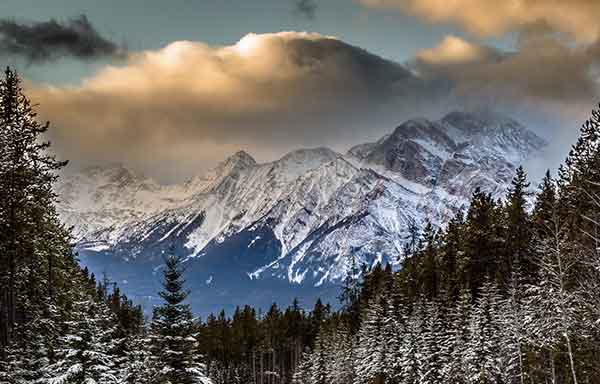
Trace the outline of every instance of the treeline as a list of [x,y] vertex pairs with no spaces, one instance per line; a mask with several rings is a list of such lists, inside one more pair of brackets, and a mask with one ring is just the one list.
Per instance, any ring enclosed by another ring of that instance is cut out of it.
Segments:
[[524,170],[519,167],[505,199],[498,201],[479,190],[475,191],[468,211],[453,218],[442,231],[428,225],[421,231],[413,229],[401,267],[397,272],[379,267],[366,276],[364,281],[347,284],[347,291],[359,290],[347,303],[340,320],[323,326],[311,351],[304,358],[293,380],[298,384],[403,383],[600,383],[600,159],[600,111],[596,110],[581,129],[581,136],[560,168],[556,181],[548,173],[535,193],[531,192]]
[[291,383],[293,373],[300,362],[305,350],[314,348],[314,341],[322,325],[338,316],[330,307],[317,300],[313,310],[309,312],[302,309],[297,301],[282,312],[274,303],[266,313],[262,313],[251,307],[237,308],[230,319],[223,311],[217,316],[211,314],[201,326],[200,335],[200,350],[205,358],[208,374],[215,384],[280,384]]

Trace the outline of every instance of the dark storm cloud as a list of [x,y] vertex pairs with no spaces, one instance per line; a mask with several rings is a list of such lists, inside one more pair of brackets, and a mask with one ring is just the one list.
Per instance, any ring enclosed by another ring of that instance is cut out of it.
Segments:
[[313,19],[316,17],[316,13],[318,9],[318,5],[316,0],[294,0],[294,13],[300,16],[305,17],[309,19]]
[[32,62],[39,62],[52,60],[60,57],[69,56],[81,59],[91,59],[110,56],[121,56],[124,52],[122,48],[105,37],[101,36],[85,15],[81,16],[63,22],[55,20],[40,22],[20,23],[14,20],[8,19],[0,19],[0,54],[21,56]]

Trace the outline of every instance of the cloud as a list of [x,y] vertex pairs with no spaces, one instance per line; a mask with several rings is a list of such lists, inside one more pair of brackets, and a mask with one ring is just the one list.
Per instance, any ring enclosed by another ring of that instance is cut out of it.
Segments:
[[551,146],[541,163],[530,165],[531,170],[539,175],[549,167],[556,167],[564,158],[571,142],[576,138],[580,124],[600,100],[600,42],[576,45],[560,39],[555,34],[532,31],[522,34],[517,50],[510,52],[501,52],[494,48],[469,42],[454,36],[445,38],[438,46],[422,51],[410,65],[419,75],[433,82],[447,82],[452,95],[467,105],[482,107],[491,106],[523,121],[550,140]]
[[491,106],[529,124],[540,133],[562,145],[552,155],[553,161],[564,156],[568,140],[575,138],[579,123],[599,100],[600,44],[572,45],[541,29],[522,34],[517,51],[507,52],[452,36],[446,37],[436,46],[422,51],[409,63],[399,65],[332,37],[302,32],[285,32],[266,34],[248,34],[231,46],[212,46],[199,42],[177,41],[159,50],[131,53],[122,65],[107,66],[75,86],[26,85],[26,91],[38,106],[40,117],[52,121],[51,138],[60,155],[78,164],[119,161],[141,169],[152,175],[171,180],[196,174],[239,149],[247,150],[261,160],[268,160],[295,148],[327,145],[343,151],[353,144],[379,138],[405,119],[420,116],[437,118],[452,109]]
[[334,38],[309,33],[283,32],[263,35],[249,34],[232,46],[214,47],[199,42],[183,41],[175,42],[162,49],[131,54],[126,65],[106,67],[77,86],[54,87],[29,84],[27,89],[33,101],[39,104],[40,116],[53,122],[53,140],[63,156],[79,162],[104,160],[119,161],[140,166],[163,175],[196,173],[240,147],[264,159],[298,146],[339,145],[355,142],[366,136],[374,138],[387,132],[402,119],[422,114],[419,108],[446,91],[415,76],[402,65],[388,61]]
[[315,0],[294,0],[294,13],[300,16],[302,16],[308,19],[314,19],[316,16],[316,12],[318,8],[318,5]]
[[523,35],[516,52],[501,52],[494,48],[482,45],[474,44],[453,36],[447,37],[436,47],[422,51],[412,65],[420,74],[427,77],[441,78],[451,81],[456,92],[466,96],[479,97],[486,95],[498,99],[523,101],[527,100],[535,103],[552,102],[571,104],[579,102],[586,103],[595,103],[600,97],[600,43],[574,45],[564,41],[552,34],[530,34]]
[[5,19],[0,20],[0,54],[21,56],[32,62],[39,62],[51,60],[66,56],[70,56],[80,59],[91,59],[110,56],[120,56],[124,55],[124,49],[113,42],[100,35],[84,14],[65,22],[61,22],[53,19],[47,22],[19,23],[15,20]]
[[452,23],[462,26],[470,32],[483,36],[501,35],[510,31],[517,31],[533,24],[543,24],[554,30],[567,34],[582,42],[592,42],[600,37],[600,24],[597,19],[600,14],[600,1],[594,0],[502,0],[401,0],[358,0],[364,5],[370,7],[397,9],[423,18],[433,23]]
[[470,43],[458,37],[450,35],[444,38],[442,42],[437,46],[429,49],[424,49],[418,54],[417,58],[424,63],[435,66],[457,65],[461,65],[497,59],[500,57],[500,54],[496,49],[480,45]]

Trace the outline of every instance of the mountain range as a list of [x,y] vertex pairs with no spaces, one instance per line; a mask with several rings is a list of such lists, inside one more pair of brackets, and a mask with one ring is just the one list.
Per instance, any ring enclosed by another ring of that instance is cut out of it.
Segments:
[[201,314],[248,303],[265,308],[273,302],[287,306],[295,296],[308,306],[319,296],[334,303],[341,282],[351,270],[352,265],[387,263],[398,266],[411,224],[421,227],[428,221],[437,227],[468,205],[471,194],[477,187],[499,198],[505,193],[517,166],[540,153],[547,145],[544,140],[513,119],[496,113],[455,111],[438,120],[416,119],[407,121],[376,142],[360,144],[342,154],[327,148],[302,149],[291,152],[276,161],[259,163],[245,151],[237,152],[211,170],[179,184],[165,185],[123,166],[94,166],[62,178],[56,188],[60,198],[59,213],[65,224],[73,226],[80,260],[97,275],[105,273],[131,297],[149,306],[155,302],[165,253],[174,252],[184,257],[192,307]]

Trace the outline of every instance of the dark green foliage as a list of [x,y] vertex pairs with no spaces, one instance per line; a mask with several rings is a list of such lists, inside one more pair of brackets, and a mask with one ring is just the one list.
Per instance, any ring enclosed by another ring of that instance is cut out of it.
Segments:
[[199,338],[200,344],[200,354],[205,357],[208,374],[215,384],[224,383],[290,383],[294,372],[300,363],[304,352],[316,348],[316,339],[321,329],[334,327],[341,322],[338,314],[333,314],[330,307],[317,300],[313,310],[308,312],[302,309],[295,299],[291,306],[282,311],[274,303],[267,312],[261,315],[252,307],[237,308],[232,317],[228,318],[223,311],[217,316],[211,314],[201,326]]

